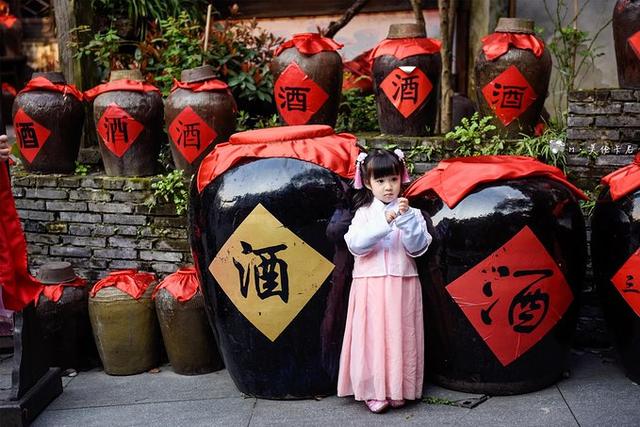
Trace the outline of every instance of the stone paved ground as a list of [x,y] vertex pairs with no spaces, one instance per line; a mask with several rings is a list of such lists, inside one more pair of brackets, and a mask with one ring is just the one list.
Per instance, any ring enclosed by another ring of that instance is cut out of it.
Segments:
[[[370,414],[362,404],[346,398],[329,397],[322,400],[274,401],[243,397],[236,389],[226,370],[202,376],[181,376],[173,373],[168,365],[162,367],[160,373],[119,377],[109,376],[97,369],[80,373],[75,378],[63,378],[64,391],[35,421],[34,426],[141,426],[145,425],[187,426],[211,425],[230,426],[294,426],[395,425],[518,426],[640,426],[640,391],[637,385],[626,378],[615,360],[597,353],[573,351],[571,358],[571,375],[557,384],[540,391],[523,395],[506,397],[491,397],[473,409],[444,404],[480,396],[449,391],[432,385],[426,385],[425,392],[428,401],[437,403],[418,402],[383,415]],[[0,388],[8,388],[10,383],[11,358],[0,357]]]

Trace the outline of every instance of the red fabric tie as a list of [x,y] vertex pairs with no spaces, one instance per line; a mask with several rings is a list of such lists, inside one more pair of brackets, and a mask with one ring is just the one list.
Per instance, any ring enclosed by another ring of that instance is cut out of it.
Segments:
[[637,153],[632,163],[613,172],[607,175],[601,179],[601,184],[609,187],[612,200],[616,201],[630,193],[635,192],[640,186],[640,153]]
[[243,132],[232,135],[229,142],[217,145],[214,149],[203,161],[198,171],[197,184],[200,193],[210,182],[230,168],[246,160],[261,158],[292,158],[307,161],[328,169],[345,178],[353,178],[355,171],[355,161],[359,153],[356,143],[356,137],[348,133],[335,134],[332,128],[326,125],[302,125],[277,127]]
[[19,93],[24,93],[32,91],[42,90],[49,91],[53,91],[61,93],[64,95],[71,95],[81,101],[84,99],[83,93],[77,89],[74,85],[59,84],[53,83],[44,77],[39,76],[34,78],[30,80],[27,84]]
[[174,79],[173,85],[170,92],[173,92],[178,89],[183,89],[190,90],[194,92],[215,91],[224,91],[229,92],[229,88],[227,84],[219,80],[215,79],[210,79],[205,81],[192,83],[182,82]]
[[3,82],[1,87],[2,91],[8,92],[11,95],[15,97],[17,94],[17,92],[15,88],[11,85],[5,82]]
[[20,311],[38,295],[43,285],[29,274],[28,269],[26,244],[18,215],[15,206],[6,162],[0,162],[0,201],[4,207],[0,211],[0,283],[4,305],[8,310]]
[[286,41],[276,48],[274,55],[278,56],[286,49],[294,47],[301,53],[307,55],[312,55],[324,51],[335,51],[342,48],[344,44],[336,43],[333,39],[324,37],[317,33],[301,33],[293,35],[291,40]]
[[356,89],[360,89],[364,92],[371,92],[373,89],[373,83],[371,75],[371,67],[370,56],[372,50],[368,50],[350,61],[343,62],[344,71],[349,73],[343,80],[343,90]]
[[197,273],[194,267],[180,268],[178,271],[166,277],[154,290],[152,298],[155,298],[160,289],[165,289],[172,294],[175,299],[180,302],[185,302],[191,300],[196,294],[200,286]]
[[118,289],[128,294],[135,299],[139,299],[145,292],[150,284],[156,280],[155,275],[151,273],[138,272],[137,270],[122,270],[109,273],[107,277],[97,282],[90,292],[90,297],[95,297],[96,295],[101,289],[114,286]]
[[58,302],[62,296],[65,287],[81,287],[86,286],[87,280],[78,277],[74,280],[70,282],[63,283],[51,285],[45,285],[38,294],[35,298],[35,303],[37,304],[39,299],[42,294],[49,300],[54,302]]
[[1,15],[0,18],[0,25],[4,26],[6,29],[10,28],[17,22],[17,18],[13,15],[9,14],[5,15]]
[[373,62],[373,59],[385,55],[390,55],[400,60],[407,57],[424,54],[434,54],[440,52],[441,44],[439,40],[428,38],[402,38],[398,39],[386,39],[382,41],[371,51],[370,62]]
[[498,58],[507,52],[511,46],[525,50],[529,50],[533,52],[535,56],[539,58],[544,53],[544,42],[536,36],[531,34],[497,32],[486,36],[481,40],[482,44],[482,49],[487,59],[492,61]]
[[427,192],[434,191],[451,209],[479,185],[496,181],[532,177],[544,177],[564,184],[579,198],[587,200],[586,195],[579,189],[570,183],[560,169],[540,162],[533,158],[524,156],[477,156],[471,157],[454,158],[442,161],[434,168],[412,183],[405,193],[406,197],[415,197],[423,195]]
[[125,79],[121,79],[101,84],[84,92],[85,98],[89,101],[91,101],[101,94],[110,91],[123,91],[146,92],[161,92],[158,88],[148,83],[144,82]]

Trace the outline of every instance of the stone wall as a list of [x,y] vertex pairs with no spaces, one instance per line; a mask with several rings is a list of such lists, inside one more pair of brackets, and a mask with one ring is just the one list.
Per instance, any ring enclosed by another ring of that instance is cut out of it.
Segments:
[[22,220],[28,245],[29,259],[32,269],[37,270],[38,266],[50,261],[70,261],[79,274],[91,280],[102,277],[110,270],[136,268],[161,274],[174,272],[181,264],[192,262],[187,238],[186,215],[177,216],[173,205],[161,204],[150,210],[143,202],[153,195],[151,188],[152,178],[117,178],[101,176],[71,176],[26,174],[18,172],[13,177],[13,188],[17,209]]

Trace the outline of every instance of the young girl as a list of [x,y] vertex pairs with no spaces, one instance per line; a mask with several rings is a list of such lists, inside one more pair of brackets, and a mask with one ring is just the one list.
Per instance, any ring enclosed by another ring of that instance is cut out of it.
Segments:
[[393,152],[377,149],[368,154],[359,154],[354,187],[360,190],[355,200],[357,210],[345,238],[349,250],[355,258],[350,296],[338,378],[338,396],[354,395],[356,400],[365,402],[373,413],[383,412],[389,407],[401,407],[408,400],[421,398],[423,383],[424,345],[421,287],[413,257],[423,255],[432,240],[420,211],[409,207],[407,198],[399,197],[401,188],[409,179],[400,149]]

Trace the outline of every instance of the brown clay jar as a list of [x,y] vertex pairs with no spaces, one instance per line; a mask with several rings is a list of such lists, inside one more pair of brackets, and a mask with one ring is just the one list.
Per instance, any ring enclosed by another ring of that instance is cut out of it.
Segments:
[[338,109],[340,103],[343,72],[343,66],[341,56],[335,51],[343,46],[330,39],[315,33],[294,34],[293,39],[282,44],[277,50],[270,67],[274,77],[274,98],[281,122],[286,125],[325,124],[334,127],[337,119]]
[[181,74],[181,81],[175,85],[165,102],[165,117],[172,155],[176,168],[185,171],[189,176],[195,172],[203,158],[220,142],[226,142],[231,134],[235,132],[237,109],[235,101],[226,84],[216,79],[212,66],[206,65],[199,67],[183,70]]
[[391,24],[387,38],[372,51],[373,63],[372,68],[379,124],[382,133],[396,135],[420,136],[434,134],[438,105],[437,94],[441,71],[440,42],[427,38],[424,27],[416,24]]
[[640,88],[640,1],[636,0],[618,0],[614,8],[612,20],[612,26],[617,64],[618,80],[620,88]]
[[[31,172],[52,173],[73,173],[80,146],[84,116],[84,110],[82,102],[82,95],[70,86],[66,86],[66,80],[61,72],[47,72],[45,73],[34,73],[31,80],[27,85],[15,98],[12,110],[13,122],[21,156],[26,170]],[[29,90],[30,85],[35,84],[44,79],[54,87],[61,88],[60,91],[48,89],[43,86]],[[65,88],[69,89],[65,94]]]
[[[99,147],[106,174],[110,176],[146,176],[155,174],[157,170],[158,157],[163,140],[163,103],[160,91],[145,83],[142,91],[128,89],[100,91],[93,102],[93,110],[99,142]],[[143,79],[139,70],[111,71],[110,82],[101,86],[106,88],[110,84],[121,84],[125,88],[129,82],[139,82],[142,86]]]
[[[506,138],[518,138],[522,134],[533,135],[536,124],[540,121],[545,99],[547,95],[552,63],[550,55],[543,42],[534,35],[534,21],[516,18],[500,18],[495,33],[483,38],[483,47],[480,51],[475,64],[476,97],[481,116],[494,115],[497,132]],[[535,46],[538,50],[516,47],[513,43],[514,38],[524,42],[520,46]]]

